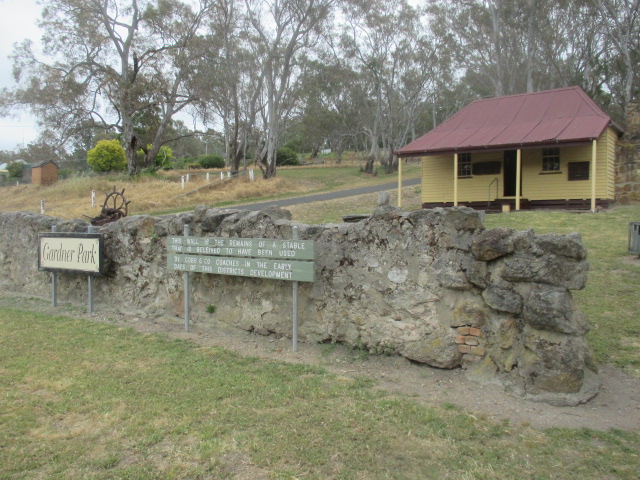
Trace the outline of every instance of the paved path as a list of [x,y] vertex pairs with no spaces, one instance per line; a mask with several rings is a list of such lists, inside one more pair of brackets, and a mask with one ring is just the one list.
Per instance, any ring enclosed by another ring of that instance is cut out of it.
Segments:
[[[248,210],[260,210],[270,206],[275,206],[284,207],[294,205],[321,201],[325,201],[371,193],[397,189],[398,182],[389,183],[352,189],[335,191],[326,193],[270,201],[258,203],[240,205],[229,207]],[[403,181],[403,187],[418,185],[420,184],[420,177]]]

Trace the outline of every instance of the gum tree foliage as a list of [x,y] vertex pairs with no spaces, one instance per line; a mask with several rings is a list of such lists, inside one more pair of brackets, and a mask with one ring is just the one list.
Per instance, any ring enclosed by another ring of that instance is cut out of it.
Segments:
[[[100,139],[118,137],[125,147],[129,173],[134,174],[157,159],[162,146],[170,142],[176,158],[222,152],[233,169],[238,169],[243,159],[251,156],[268,179],[276,174],[276,151],[288,141],[313,153],[327,143],[338,157],[346,147],[363,149],[368,172],[379,162],[390,172],[395,166],[391,153],[429,128],[476,98],[579,85],[618,121],[628,103],[637,100],[640,39],[640,0],[426,0],[422,2],[398,0],[42,0],[43,53],[27,42],[17,46],[13,56],[17,87],[0,93],[0,114],[7,114],[7,108],[28,109],[38,118],[44,134],[37,146],[59,152],[62,145],[83,165],[87,149]],[[189,110],[209,129],[194,136],[195,127],[180,122],[175,115]]]
[[640,0],[470,0],[463,2],[451,2],[443,0],[429,0],[427,11],[438,52],[449,52],[450,58],[459,74],[459,82],[480,96],[497,96],[579,85],[613,116],[619,119],[627,104],[637,96],[636,78],[639,72],[640,30]]
[[87,152],[87,163],[94,171],[99,172],[119,171],[124,170],[127,166],[127,162],[124,150],[117,139],[112,140],[102,140],[97,143],[95,147]]
[[246,14],[252,29],[252,35],[249,40],[260,61],[259,76],[258,80],[262,87],[259,101],[262,107],[259,112],[260,134],[256,149],[257,162],[265,178],[276,176],[276,154],[283,126],[295,109],[291,96],[296,94],[301,65],[301,56],[317,41],[325,23],[328,20],[335,0],[245,0]]
[[424,109],[429,92],[433,92],[436,80],[440,74],[436,56],[421,20],[419,12],[405,0],[381,0],[365,1],[355,0],[346,5],[340,45],[346,62],[357,75],[357,80],[354,86],[354,97],[362,99],[358,102],[359,114],[359,125],[367,140],[368,150],[364,171],[373,172],[374,161],[379,160],[388,173],[395,168],[393,163],[393,151],[403,145],[410,136],[415,122]]
[[592,0],[593,4],[599,15],[599,24],[604,32],[608,48],[604,50],[605,60],[608,72],[613,73],[607,76],[606,84],[618,99],[618,104],[624,109],[637,95],[638,88],[636,80],[640,72],[640,0]]
[[239,170],[241,160],[245,158],[248,143],[251,137],[259,107],[258,102],[260,92],[262,88],[262,79],[260,75],[259,60],[250,50],[249,40],[251,27],[245,14],[244,0],[218,0],[216,4],[216,13],[208,24],[206,39],[201,59],[201,69],[202,77],[198,83],[200,96],[203,101],[199,105],[199,113],[205,123],[220,119],[223,127],[223,137],[226,159],[232,170]]
[[[202,0],[188,3],[178,0],[44,0],[41,20],[43,51],[42,58],[34,52],[31,43],[23,42],[14,52],[14,73],[18,86],[13,92],[5,92],[13,106],[26,107],[38,118],[47,138],[62,143],[77,134],[79,129],[99,127],[119,132],[125,146],[128,172],[135,175],[141,169],[136,155],[139,148],[145,152],[145,164],[152,163],[165,140],[165,132],[173,117],[195,101],[190,91],[196,73],[191,67],[191,59],[197,53],[193,47],[204,18],[213,9],[210,0]],[[134,127],[135,117],[143,116],[150,111],[158,117],[149,147],[138,139]]]

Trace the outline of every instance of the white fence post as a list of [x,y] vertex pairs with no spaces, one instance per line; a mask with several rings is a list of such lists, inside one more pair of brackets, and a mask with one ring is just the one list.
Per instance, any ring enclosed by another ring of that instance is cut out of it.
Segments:
[[183,176],[181,176],[181,180],[182,190],[184,190],[185,186],[185,177]]
[[249,171],[249,178],[252,183],[254,180],[254,171],[255,170],[251,169]]
[[41,200],[40,205],[40,213],[44,215],[45,213],[45,200]]
[[206,172],[206,181],[209,182],[210,178],[210,173],[208,172]]

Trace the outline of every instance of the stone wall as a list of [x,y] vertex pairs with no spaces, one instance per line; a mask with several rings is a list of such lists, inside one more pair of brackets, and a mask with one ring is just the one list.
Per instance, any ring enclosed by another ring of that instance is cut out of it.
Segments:
[[640,164],[640,105],[631,102],[628,106],[626,115],[627,119],[625,132],[622,138],[619,139],[616,151],[615,174],[615,198],[616,202],[623,205],[627,204],[640,202],[640,172],[638,168]]
[[[589,327],[572,299],[570,290],[584,288],[588,273],[587,253],[578,235],[537,235],[532,231],[515,231],[505,228],[484,230],[481,213],[465,208],[438,209],[406,212],[385,205],[376,209],[370,219],[355,223],[299,226],[301,239],[313,239],[316,245],[316,282],[299,284],[299,336],[304,342],[342,342],[378,353],[395,354],[438,368],[464,367],[473,379],[500,383],[517,395],[558,404],[577,404],[594,396],[598,387],[596,368],[585,336]],[[185,223],[190,225],[192,236],[207,236],[291,239],[293,225],[288,210],[272,209],[258,212],[200,207],[194,212],[161,217],[135,216],[98,228],[104,234],[108,274],[94,282],[96,308],[148,319],[169,315],[182,315],[184,298],[181,273],[166,269],[166,235],[181,235]],[[202,326],[221,323],[261,334],[291,335],[291,282],[192,273],[192,320]],[[0,215],[0,288],[10,291],[47,296],[50,290],[49,274],[37,271],[37,234],[57,225],[59,231],[83,231],[87,224],[21,212]],[[84,276],[59,274],[60,301],[85,302],[86,282]],[[206,312],[209,305],[215,305],[215,314]]]

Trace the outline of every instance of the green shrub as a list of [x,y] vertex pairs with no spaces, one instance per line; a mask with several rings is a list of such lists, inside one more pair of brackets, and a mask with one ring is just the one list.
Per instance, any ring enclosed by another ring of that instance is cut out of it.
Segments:
[[277,150],[276,159],[276,165],[281,166],[295,166],[300,165],[297,154],[292,150],[288,148],[284,147]]
[[210,169],[211,168],[223,168],[226,166],[224,158],[219,155],[212,154],[210,155],[205,155],[198,157],[198,163],[204,168]]
[[127,164],[124,150],[118,140],[102,140],[97,143],[95,147],[87,152],[87,162],[92,169],[97,172],[104,172],[125,170]]
[[10,178],[18,178],[22,177],[24,166],[25,165],[21,162],[12,162],[7,165],[7,171]]

